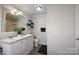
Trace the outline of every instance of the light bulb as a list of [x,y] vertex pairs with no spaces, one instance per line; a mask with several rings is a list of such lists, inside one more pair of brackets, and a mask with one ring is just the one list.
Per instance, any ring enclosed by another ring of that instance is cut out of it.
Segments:
[[22,12],[19,12],[19,15],[22,15]]
[[13,11],[11,11],[11,14],[15,15],[15,12]]
[[36,9],[37,11],[41,11],[42,8],[39,6],[37,6]]
[[12,11],[17,12],[16,8],[15,10]]
[[19,13],[17,11],[16,15],[19,16]]

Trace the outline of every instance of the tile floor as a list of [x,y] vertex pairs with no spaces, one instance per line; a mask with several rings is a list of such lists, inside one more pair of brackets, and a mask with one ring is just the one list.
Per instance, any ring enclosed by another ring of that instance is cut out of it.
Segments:
[[44,55],[40,53],[38,53],[39,48],[40,50],[41,45],[37,46],[39,47],[34,47],[30,54],[28,55]]

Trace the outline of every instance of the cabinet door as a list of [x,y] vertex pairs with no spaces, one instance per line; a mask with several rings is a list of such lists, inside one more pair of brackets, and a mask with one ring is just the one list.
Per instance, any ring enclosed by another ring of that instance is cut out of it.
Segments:
[[28,48],[28,39],[26,38],[24,39],[23,40],[23,46],[24,50],[27,50]]
[[23,51],[24,51],[23,44],[23,40],[21,40],[17,42],[13,44],[12,44],[11,48],[12,46],[12,54],[16,55],[20,55],[24,54]]
[[33,48],[33,37],[31,36],[27,38],[28,40],[28,48],[29,50]]
[[33,47],[33,35],[32,37],[31,35],[30,40],[31,45],[30,46],[32,50]]

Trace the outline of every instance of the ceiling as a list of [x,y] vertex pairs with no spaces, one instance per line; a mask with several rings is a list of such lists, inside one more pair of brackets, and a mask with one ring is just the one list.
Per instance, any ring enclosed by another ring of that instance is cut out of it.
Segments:
[[[43,5],[35,4],[7,4],[3,5],[3,6],[11,10],[16,9],[20,10],[21,11],[26,14],[33,15],[46,14],[46,10],[47,12],[46,7],[46,6],[42,4]],[[36,6],[41,6],[42,7],[42,11],[37,11],[35,7]]]

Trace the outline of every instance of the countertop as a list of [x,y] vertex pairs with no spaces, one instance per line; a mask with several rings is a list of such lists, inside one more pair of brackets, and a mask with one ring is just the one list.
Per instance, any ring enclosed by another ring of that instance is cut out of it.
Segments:
[[0,43],[6,43],[10,44],[23,39],[24,38],[26,38],[33,35],[31,34],[27,34],[25,35],[18,35],[14,37],[10,38],[2,39],[1,38]]

